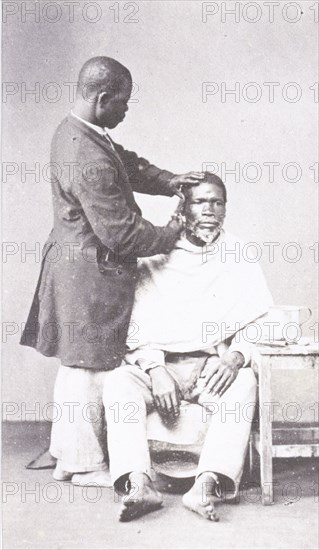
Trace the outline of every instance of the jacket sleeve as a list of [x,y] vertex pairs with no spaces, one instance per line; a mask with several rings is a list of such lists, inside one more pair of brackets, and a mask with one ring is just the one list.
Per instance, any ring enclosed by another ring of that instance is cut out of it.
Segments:
[[101,242],[121,258],[150,256],[162,253],[168,253],[173,247],[177,239],[177,231],[169,227],[156,227],[130,209],[118,181],[118,171],[109,164],[105,162],[105,158],[101,158],[94,161],[94,170],[91,175],[79,168],[73,182],[73,192],[80,203],[93,231]]
[[135,153],[124,149],[121,145],[114,144],[117,151],[123,163],[128,174],[133,191],[146,194],[155,195],[173,196],[174,193],[169,188],[168,183],[175,174],[166,170],[162,170],[151,164],[144,158],[140,157]]

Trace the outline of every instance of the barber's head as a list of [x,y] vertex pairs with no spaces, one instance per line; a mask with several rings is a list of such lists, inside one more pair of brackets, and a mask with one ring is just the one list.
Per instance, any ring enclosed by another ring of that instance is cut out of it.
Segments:
[[114,59],[106,57],[95,57],[87,61],[82,68],[80,72],[77,86],[76,105],[75,112],[90,122],[103,127],[114,128],[123,120],[128,109],[128,103],[132,90],[132,80],[131,75],[127,68]]
[[189,241],[198,246],[212,243],[219,235],[224,222],[226,211],[227,194],[225,186],[221,179],[216,175],[205,171],[203,180],[198,184],[182,189],[185,196],[184,215],[186,219],[186,236]]

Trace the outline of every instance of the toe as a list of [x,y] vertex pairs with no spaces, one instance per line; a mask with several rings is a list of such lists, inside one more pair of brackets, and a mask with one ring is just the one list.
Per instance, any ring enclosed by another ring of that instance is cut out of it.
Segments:
[[212,515],[211,513],[209,519],[214,522],[219,522],[219,516],[215,513],[217,512],[213,512]]
[[217,522],[219,521],[219,517],[216,511],[213,507],[210,507],[210,509],[206,511],[208,512],[207,515],[208,519],[212,521]]
[[126,502],[120,510],[119,517],[119,521],[124,522],[130,521],[134,519],[143,514],[143,507],[140,503],[131,501],[127,502],[127,504]]

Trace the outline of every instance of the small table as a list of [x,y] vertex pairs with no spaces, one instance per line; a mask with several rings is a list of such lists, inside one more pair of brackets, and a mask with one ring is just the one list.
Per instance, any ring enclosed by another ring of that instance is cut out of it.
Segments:
[[269,505],[273,503],[273,480],[272,459],[276,457],[319,457],[319,430],[318,423],[303,425],[294,424],[294,430],[285,424],[278,429],[273,429],[273,419],[270,411],[271,401],[271,379],[273,370],[285,370],[298,369],[306,372],[310,369],[318,369],[319,363],[319,352],[317,344],[302,346],[295,344],[283,347],[258,346],[257,351],[260,357],[252,362],[253,369],[258,373],[259,389],[259,433],[253,431],[251,437],[251,465],[252,463],[252,451],[255,447],[260,457],[260,467],[262,498],[262,505]]

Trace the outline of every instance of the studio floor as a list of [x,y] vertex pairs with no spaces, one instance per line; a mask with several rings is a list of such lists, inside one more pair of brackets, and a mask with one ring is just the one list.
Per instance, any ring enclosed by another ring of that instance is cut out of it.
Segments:
[[130,523],[119,523],[117,519],[118,499],[111,489],[73,487],[70,483],[59,483],[52,480],[52,470],[26,470],[25,465],[48,446],[50,426],[46,424],[25,423],[6,423],[3,427],[2,477],[3,485],[2,510],[3,530],[3,546],[4,550],[25,549],[83,549],[97,550],[104,549],[282,549],[296,550],[307,549],[315,550],[318,546],[318,465],[314,459],[281,459],[274,462],[275,504],[267,507],[261,505],[260,489],[245,475],[238,504],[219,504],[220,523],[212,523],[183,508],[181,504],[181,493],[184,487],[176,487],[164,493],[164,506],[161,510]]

